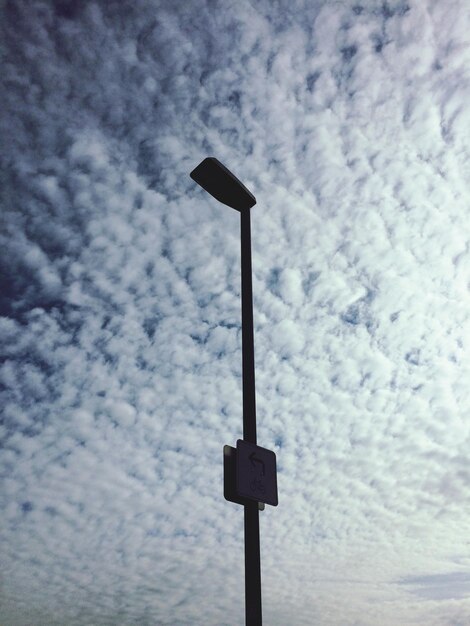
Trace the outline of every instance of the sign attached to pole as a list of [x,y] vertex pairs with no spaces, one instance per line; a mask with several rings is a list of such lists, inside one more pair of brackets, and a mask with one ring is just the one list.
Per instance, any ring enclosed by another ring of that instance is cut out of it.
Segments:
[[[250,504],[251,500],[238,495],[236,488],[237,462],[237,450],[233,446],[225,445],[223,450],[224,458],[224,496],[226,500],[238,504],[245,505]],[[262,512],[265,508],[265,503],[258,501],[258,509]]]
[[274,452],[265,448],[259,446],[240,439],[237,442],[236,485],[236,491],[239,496],[274,506],[278,506],[277,478],[276,465],[276,456]]

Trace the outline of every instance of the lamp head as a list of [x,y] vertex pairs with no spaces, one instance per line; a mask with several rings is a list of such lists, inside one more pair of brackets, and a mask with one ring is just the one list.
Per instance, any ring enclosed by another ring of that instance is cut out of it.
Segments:
[[214,157],[206,157],[190,174],[191,178],[210,194],[215,198],[224,204],[240,212],[248,210],[256,204],[256,199],[240,180],[233,175],[223,164]]

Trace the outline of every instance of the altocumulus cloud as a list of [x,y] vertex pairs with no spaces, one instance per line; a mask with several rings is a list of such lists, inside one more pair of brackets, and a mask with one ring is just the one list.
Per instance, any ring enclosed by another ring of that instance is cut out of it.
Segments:
[[241,437],[239,216],[199,192],[187,174],[202,158],[212,154],[228,165],[258,197],[252,213],[256,364],[259,444],[277,451],[280,504],[261,513],[263,611],[267,625],[456,625],[470,622],[470,560],[468,528],[470,462],[469,327],[469,181],[470,15],[465,0],[237,2],[16,1],[2,4],[3,53],[1,109],[1,441],[0,620],[5,626],[112,624],[243,624],[243,514],[222,497],[222,447]]

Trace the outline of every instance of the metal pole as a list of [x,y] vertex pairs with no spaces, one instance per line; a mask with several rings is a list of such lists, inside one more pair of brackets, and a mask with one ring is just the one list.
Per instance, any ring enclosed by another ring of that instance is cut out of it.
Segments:
[[[256,431],[256,414],[253,315],[251,243],[250,210],[241,210],[241,289],[242,311],[242,366],[243,394],[243,437],[245,441],[256,444],[257,440]],[[260,552],[259,517],[258,502],[252,502],[244,506],[245,571],[245,604],[246,626],[262,626],[261,581]]]

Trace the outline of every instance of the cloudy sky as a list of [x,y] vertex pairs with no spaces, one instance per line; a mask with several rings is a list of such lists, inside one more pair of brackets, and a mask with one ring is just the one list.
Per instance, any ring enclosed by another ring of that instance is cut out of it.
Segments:
[[1,176],[1,239],[0,612],[1,626],[236,626],[244,623],[243,508],[223,498],[223,446],[242,437],[239,214],[211,199],[188,175],[205,156],[215,156],[232,170],[258,198],[252,213],[254,315],[259,445],[277,452],[279,504],[260,513],[264,623],[271,626],[467,626],[470,622],[470,240],[470,14],[468,0],[93,0],[14,0],[2,3]]

